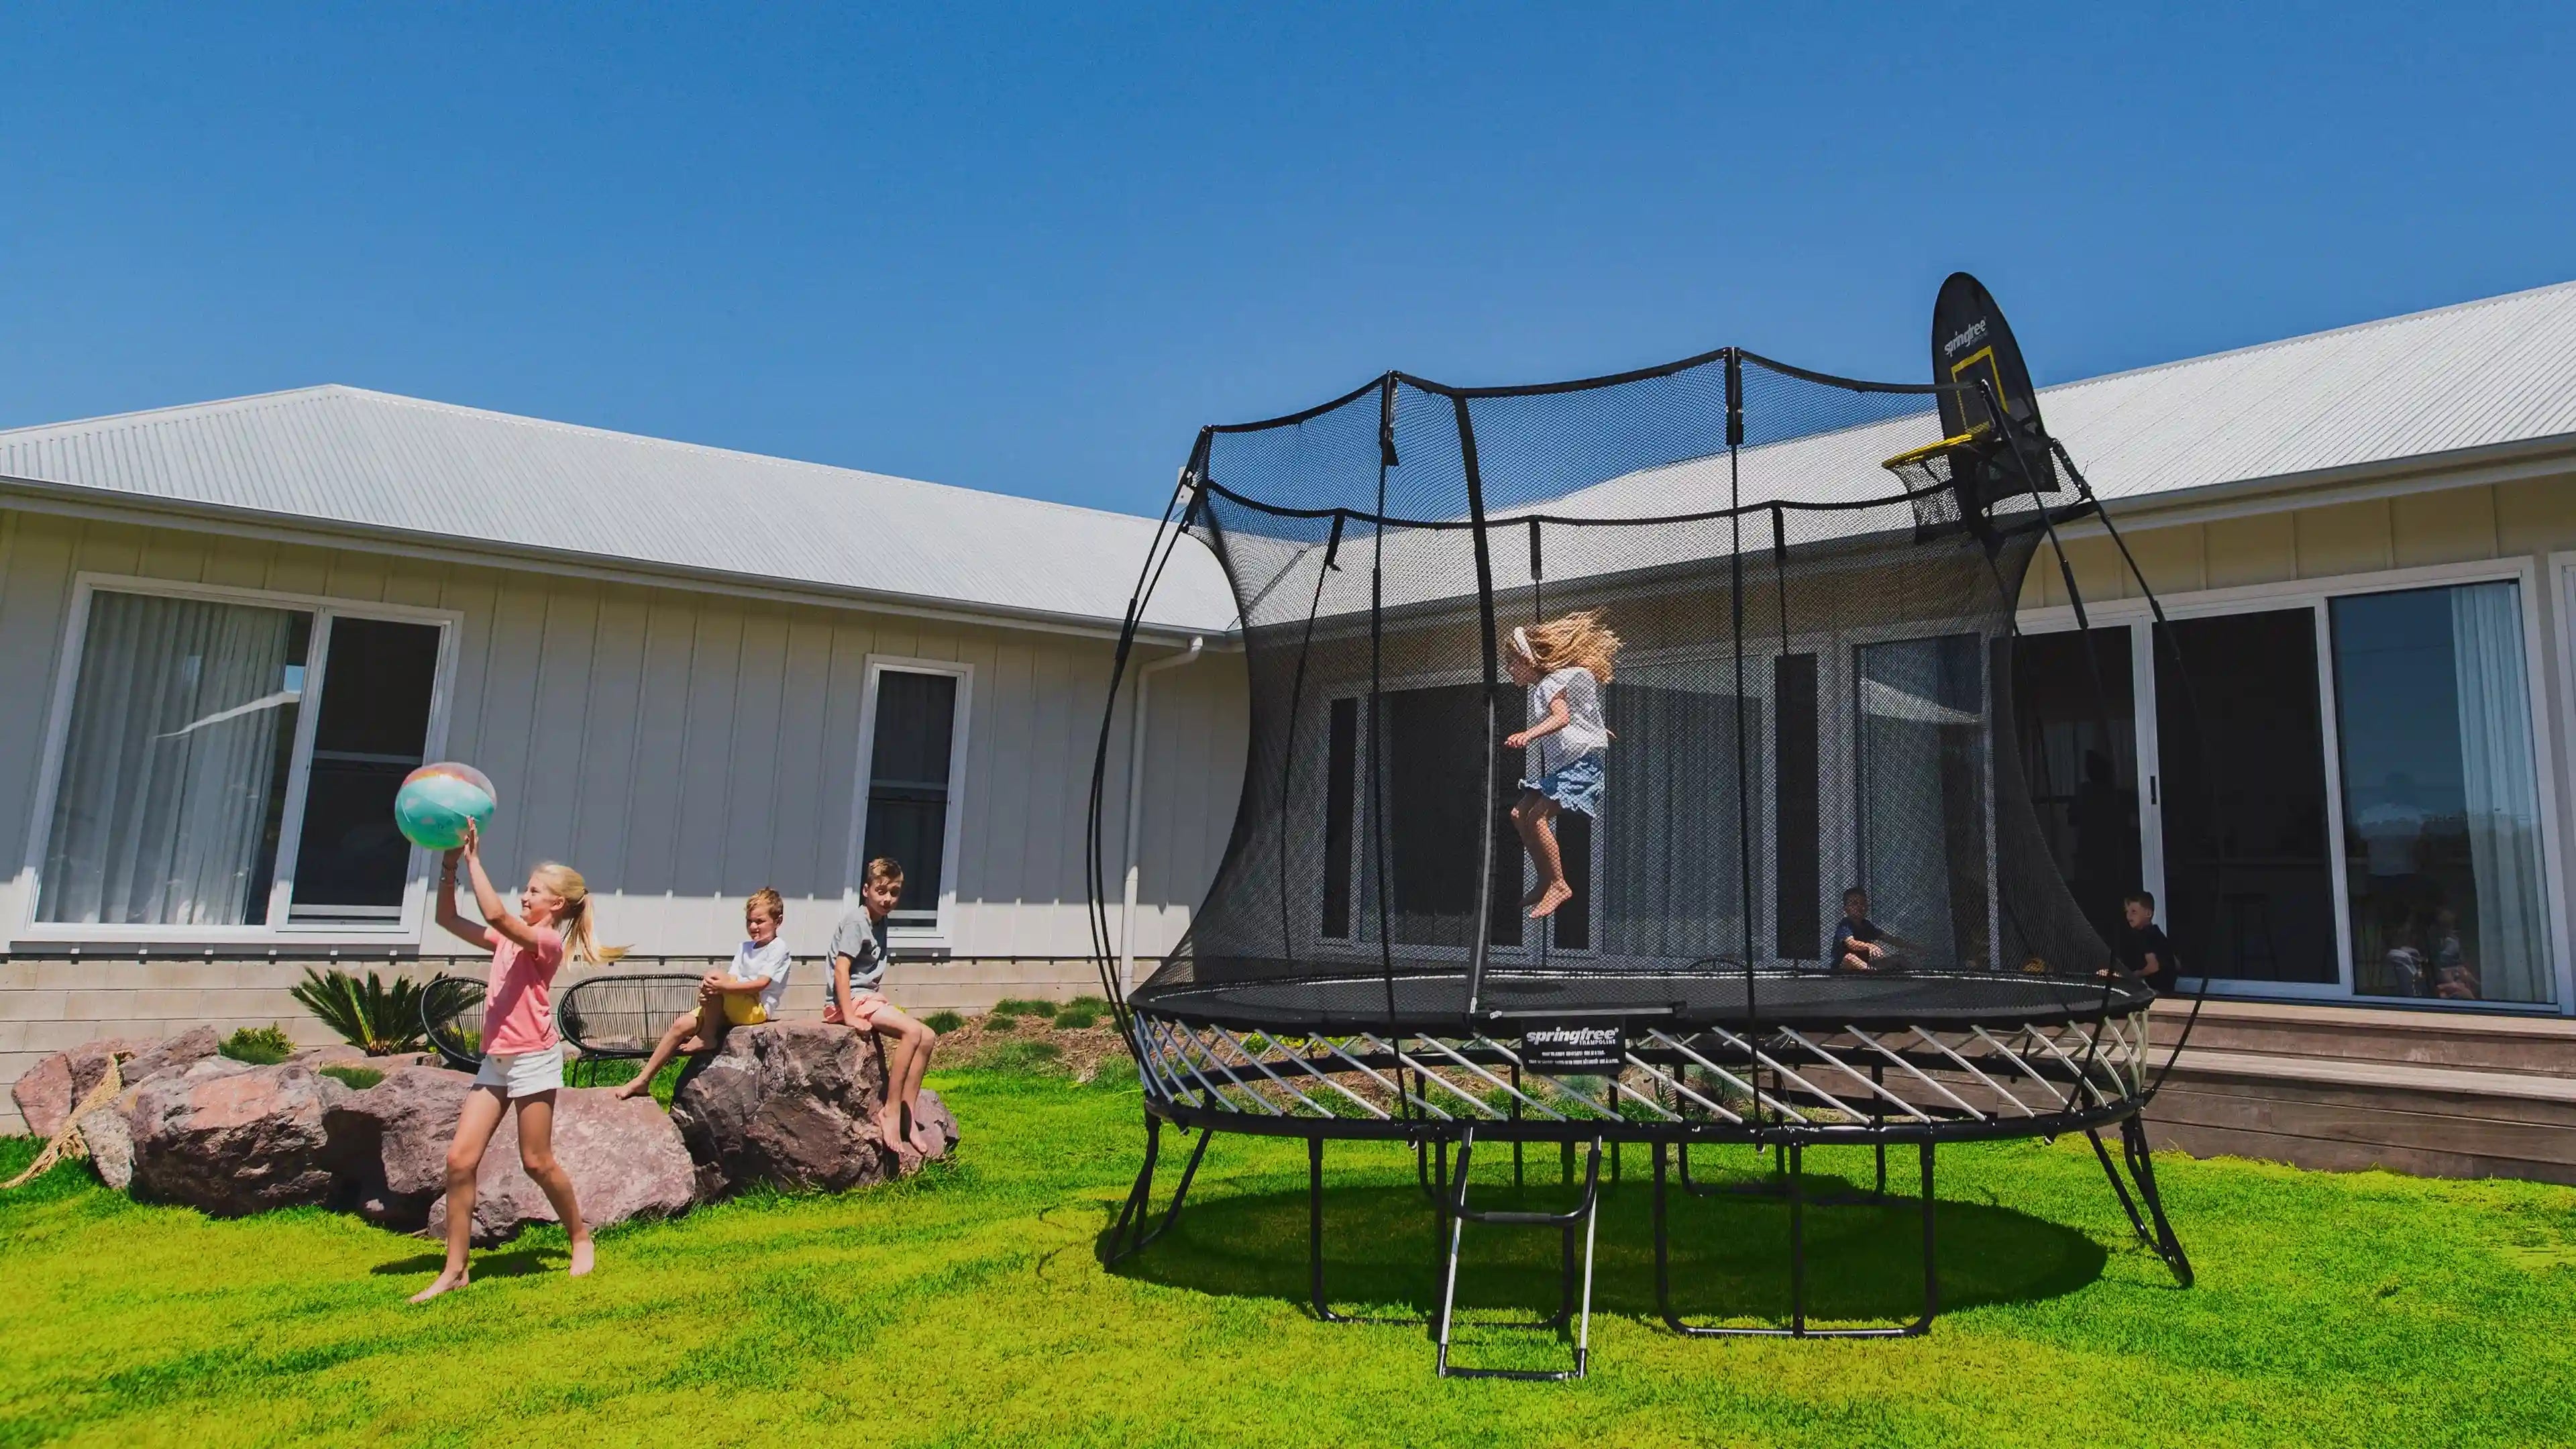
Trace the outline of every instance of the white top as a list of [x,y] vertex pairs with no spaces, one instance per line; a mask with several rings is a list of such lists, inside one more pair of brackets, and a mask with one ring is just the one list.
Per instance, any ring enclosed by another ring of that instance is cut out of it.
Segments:
[[764,1012],[774,1019],[781,1011],[792,964],[789,948],[783,939],[774,938],[766,945],[756,946],[747,940],[742,944],[727,969],[728,978],[738,981],[754,980],[766,976],[770,982],[759,993]]
[[1586,667],[1571,666],[1549,673],[1528,689],[1528,714],[1533,725],[1544,721],[1554,700],[1562,695],[1568,704],[1569,718],[1564,728],[1535,740],[1539,776],[1551,773],[1584,756],[1605,750],[1609,742],[1598,680]]

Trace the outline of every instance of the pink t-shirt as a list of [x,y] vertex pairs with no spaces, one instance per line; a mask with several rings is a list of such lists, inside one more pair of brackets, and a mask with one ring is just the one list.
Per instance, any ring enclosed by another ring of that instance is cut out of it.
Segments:
[[559,1042],[551,1010],[551,983],[564,957],[561,936],[549,926],[532,928],[538,944],[534,949],[524,948],[496,929],[489,932],[495,943],[482,1027],[482,1048],[486,1054],[514,1054],[559,1048]]

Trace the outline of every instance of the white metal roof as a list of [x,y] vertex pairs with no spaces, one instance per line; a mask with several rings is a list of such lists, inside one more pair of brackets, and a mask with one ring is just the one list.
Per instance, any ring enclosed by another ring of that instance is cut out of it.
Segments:
[[[1150,519],[501,414],[334,385],[0,433],[0,478],[262,517],[808,589],[955,607],[969,612],[1094,623],[1119,619],[1153,527]],[[2045,416],[2104,499],[2118,501],[2576,436],[2576,281],[2043,389]],[[1744,501],[1881,497],[1893,483],[1876,462],[1925,439],[1924,418],[1901,419],[1746,451]],[[1667,514],[1724,503],[1723,461],[1698,459],[1612,480],[1543,506],[1546,512],[1606,517]],[[1226,631],[1236,612],[1224,575],[1204,548],[1184,540],[1149,607],[1148,622],[1169,630]]]
[[[981,615],[1116,624],[1123,612],[1154,527],[1153,519],[588,428],[332,385],[0,432],[0,477],[203,510],[559,558],[944,607]],[[1151,603],[1147,621],[1169,631],[1231,630],[1235,605],[1221,569],[1204,547],[1185,539]]]

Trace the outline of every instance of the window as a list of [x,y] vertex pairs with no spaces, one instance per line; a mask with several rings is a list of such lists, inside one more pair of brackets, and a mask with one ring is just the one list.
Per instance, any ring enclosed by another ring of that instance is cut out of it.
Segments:
[[891,927],[919,934],[946,934],[955,889],[951,865],[957,844],[970,673],[967,666],[929,661],[870,661],[863,744],[863,807],[860,846],[852,874],[854,888],[866,861],[885,856],[900,864],[906,877],[901,903],[888,919]]
[[334,606],[295,606],[253,597],[84,585],[75,613],[76,663],[55,735],[59,757],[45,820],[33,919],[39,928],[106,928],[118,934],[256,930],[290,924],[402,926],[413,853],[391,825],[391,796],[403,775],[423,761],[433,725],[441,625],[345,615]]
[[2355,994],[2546,1004],[2555,994],[2548,951],[2537,787],[2518,583],[2503,581],[2336,598],[2331,611],[2343,807],[2342,867],[2348,896]]
[[1982,648],[1974,635],[1954,635],[1858,647],[1860,886],[1870,894],[1872,917],[1891,932],[1920,944],[1930,965],[1982,965],[1990,956],[1990,901],[1986,820]]

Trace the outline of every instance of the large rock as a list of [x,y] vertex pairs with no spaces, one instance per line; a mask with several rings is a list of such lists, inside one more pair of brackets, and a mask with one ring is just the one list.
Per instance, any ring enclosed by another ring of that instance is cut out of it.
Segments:
[[390,1071],[378,1086],[353,1092],[327,1110],[323,1121],[341,1181],[338,1202],[374,1222],[403,1232],[421,1229],[445,1188],[445,1157],[472,1079],[464,1073],[413,1064]]
[[[884,1065],[876,1036],[830,1024],[789,1022],[733,1029],[718,1052],[694,1064],[677,1089],[671,1115],[698,1166],[701,1196],[711,1198],[764,1182],[792,1188],[840,1189],[875,1183],[919,1171],[924,1159],[907,1145],[881,1143],[875,1117],[887,1093]],[[942,1155],[957,1143],[957,1124],[932,1093],[923,1092],[923,1120],[939,1128]]]
[[212,1214],[229,1216],[293,1206],[324,1204],[333,1196],[335,1174],[324,1122],[327,1110],[352,1094],[341,1084],[296,1064],[256,1067],[214,1056],[178,1072],[162,1071],[138,1086],[128,1118],[133,1150],[133,1183],[138,1196],[193,1206]]
[[133,1178],[134,1157],[130,1126],[130,1103],[124,1099],[136,1095],[130,1090],[118,1100],[95,1108],[78,1119],[78,1127],[97,1175],[110,1189],[128,1191]]
[[200,1061],[216,1056],[220,1045],[219,1035],[212,1026],[200,1026],[187,1032],[146,1046],[122,1067],[123,1079],[129,1087],[139,1086],[164,1072],[185,1070]]
[[[582,1215],[594,1229],[639,1216],[673,1215],[686,1211],[695,1201],[694,1167],[671,1120],[651,1099],[619,1100],[611,1089],[563,1089],[556,1093],[552,1136],[555,1155],[571,1177]],[[531,1224],[557,1221],[552,1205],[520,1166],[516,1112],[509,1112],[487,1147],[478,1170],[472,1241],[485,1246],[506,1241]],[[446,1204],[442,1193],[429,1204],[424,1231],[441,1238],[446,1230]],[[359,1096],[370,1096],[392,1085],[391,1080]],[[444,1173],[442,1141],[439,1172]]]
[[129,1056],[155,1045],[151,1039],[104,1038],[47,1056],[17,1080],[11,1094],[31,1133],[42,1139],[51,1139],[62,1127],[68,1114],[98,1083],[111,1057]]

